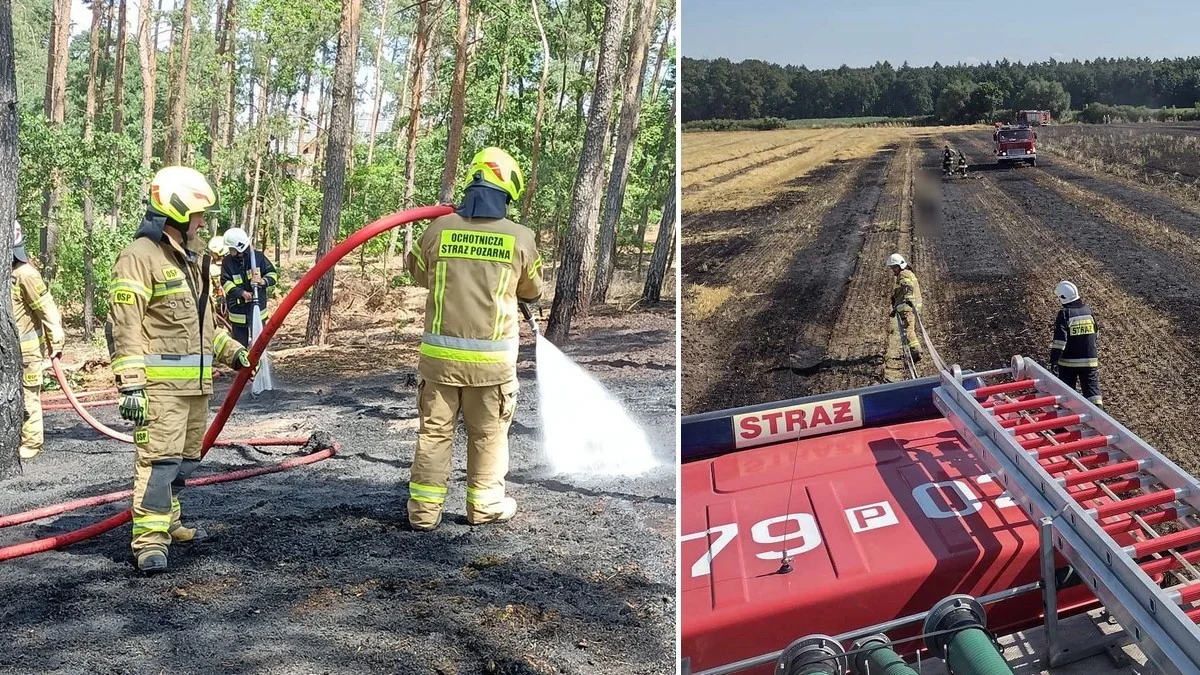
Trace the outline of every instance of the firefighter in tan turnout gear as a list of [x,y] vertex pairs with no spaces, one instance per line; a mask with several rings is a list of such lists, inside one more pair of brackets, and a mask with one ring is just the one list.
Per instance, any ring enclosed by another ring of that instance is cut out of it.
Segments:
[[887,264],[894,274],[894,280],[891,296],[891,318],[900,317],[903,330],[901,335],[904,345],[909,351],[914,364],[921,361],[921,345],[916,333],[914,309],[917,313],[922,311],[922,301],[919,283],[906,260],[900,253],[893,253],[888,257]]
[[188,476],[199,466],[212,386],[211,373],[213,359],[237,369],[249,367],[248,351],[217,327],[205,245],[195,234],[202,224],[205,212],[215,207],[215,193],[205,178],[193,169],[174,165],[160,170],[151,181],[149,207],[135,238],[117,257],[109,290],[114,341],[112,366],[120,395],[120,415],[135,423],[136,454],[134,479],[132,549],[139,569],[147,573],[166,570],[168,545],[204,537],[204,531],[182,525],[179,494]]
[[518,387],[516,368],[519,334],[518,301],[534,301],[540,297],[542,263],[532,231],[507,219],[508,204],[517,202],[524,188],[522,171],[506,152],[492,146],[477,153],[468,169],[463,200],[456,213],[436,219],[427,228],[406,260],[409,272],[429,290],[423,338],[420,348],[418,399],[420,429],[410,476],[408,510],[410,523],[415,530],[432,530],[440,523],[447,489],[457,417],[462,411],[468,438],[466,509],[467,522],[474,525],[511,519],[517,509],[515,500],[505,495],[505,479],[508,469],[508,431],[513,418]]
[[40,453],[44,444],[41,398],[42,373],[45,359],[60,356],[63,349],[64,335],[60,313],[41,275],[30,262],[24,247],[24,241],[19,222],[14,221],[12,281],[12,298],[15,324],[18,332],[23,370],[23,392],[25,415],[19,450],[20,459],[30,459]]

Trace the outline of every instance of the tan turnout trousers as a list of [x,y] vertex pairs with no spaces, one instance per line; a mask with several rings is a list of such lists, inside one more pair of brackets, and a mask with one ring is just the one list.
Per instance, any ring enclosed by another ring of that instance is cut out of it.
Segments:
[[41,354],[23,354],[23,393],[24,407],[26,416],[22,428],[20,447],[31,452],[39,452],[44,445],[43,424],[43,414],[41,400],[43,359]]
[[209,395],[174,396],[157,392],[148,392],[149,401],[146,424],[135,429],[136,452],[133,509],[133,527],[132,548],[135,556],[141,551],[155,547],[166,553],[172,539],[171,532],[182,526],[179,496],[186,479],[200,464],[201,450],[206,429]]
[[468,387],[441,384],[421,378],[418,387],[418,404],[421,422],[411,474],[408,510],[410,523],[417,528],[427,529],[437,525],[446,496],[457,420],[461,411],[466,427],[468,440],[466,513],[468,522],[475,525],[495,520],[502,514],[501,503],[505,496],[505,476],[508,470],[508,433],[514,414],[518,384],[516,378],[499,385]]

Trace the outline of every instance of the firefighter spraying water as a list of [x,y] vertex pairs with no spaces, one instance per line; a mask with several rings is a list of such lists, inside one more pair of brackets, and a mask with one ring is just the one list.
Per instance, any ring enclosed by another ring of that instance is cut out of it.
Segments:
[[535,334],[538,386],[542,431],[543,452],[555,473],[634,476],[644,473],[657,465],[648,440],[642,428],[634,422],[621,404],[593,378],[564,354],[552,343],[542,336],[527,304],[522,302],[519,308]]

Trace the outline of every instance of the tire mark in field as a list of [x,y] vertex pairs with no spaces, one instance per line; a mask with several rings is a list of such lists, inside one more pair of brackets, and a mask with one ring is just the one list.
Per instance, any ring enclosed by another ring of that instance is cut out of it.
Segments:
[[[686,185],[682,188],[681,194],[686,195],[695,194],[740,177],[749,172],[766,166],[791,159],[796,156],[812,150],[817,144],[806,141],[788,145],[789,149],[794,147],[793,151],[771,156],[752,164],[738,167],[728,172],[709,179]],[[725,161],[738,161],[744,157],[736,157]]]
[[[751,210],[708,213],[684,219],[681,258],[681,280],[685,295],[699,288],[728,288],[730,296],[710,317],[696,318],[690,299],[682,303],[681,352],[680,366],[682,374],[681,411],[687,414],[740,405],[753,381],[741,377],[741,361],[752,357],[734,354],[739,350],[751,355],[755,351],[745,346],[760,338],[748,328],[750,321],[749,308],[754,307],[761,296],[768,295],[775,286],[784,283],[797,249],[810,243],[817,234],[823,218],[847,196],[866,167],[865,160],[830,163],[792,182],[792,188],[811,184],[821,189],[795,190],[774,202]],[[695,243],[690,233],[710,231],[724,225],[734,232],[726,238]]]
[[[687,175],[692,172],[697,171],[742,159],[748,154],[763,154],[784,148],[802,145],[813,145],[814,140],[819,141],[820,139],[809,138],[794,140],[755,150],[749,153],[732,156],[725,156],[719,159],[695,166],[685,168],[682,174],[684,180],[685,188],[694,187],[687,182]],[[705,149],[711,150],[726,146],[722,145],[720,146],[709,146]]]
[[[799,241],[771,242],[771,246],[782,247],[791,254],[771,267],[755,267],[746,271],[747,282],[765,290],[766,301],[754,305],[753,313],[739,316],[718,337],[712,357],[720,360],[719,366],[711,370],[712,381],[686,386],[686,413],[749,404],[805,395],[813,390],[813,378],[794,375],[789,366],[793,355],[820,355],[812,360],[820,361],[830,340],[836,308],[840,306],[865,232],[882,192],[882,182],[891,152],[881,152],[870,158],[843,163],[855,168],[842,187],[828,185],[841,193],[833,207],[823,214],[805,214],[804,236]],[[685,371],[689,356],[683,356]]]
[[912,142],[884,149],[891,157],[882,180],[883,186],[862,239],[862,245],[856,256],[856,267],[847,285],[825,351],[823,370],[812,378],[809,389],[816,392],[837,391],[878,384],[884,381],[885,370],[901,368],[898,336],[890,329],[888,299],[892,276],[885,264],[887,255],[898,250],[908,253],[911,222],[908,216],[908,200],[911,177],[911,160]]

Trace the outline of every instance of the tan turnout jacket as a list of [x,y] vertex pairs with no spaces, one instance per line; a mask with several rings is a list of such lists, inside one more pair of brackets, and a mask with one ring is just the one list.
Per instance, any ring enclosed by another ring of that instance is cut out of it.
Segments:
[[423,233],[407,260],[408,269],[416,281],[430,290],[426,303],[424,334],[420,350],[419,372],[422,377],[441,384],[476,387],[501,384],[514,379],[519,337],[518,299],[530,302],[539,298],[542,281],[542,260],[537,250],[534,235],[530,230],[507,219],[464,218],[456,214],[449,214],[433,221]]
[[[12,270],[12,296],[15,322],[19,337],[22,357],[26,363],[61,352],[65,338],[60,313],[40,273],[30,263],[21,263]],[[42,345],[48,333],[49,353],[43,354]]]
[[120,253],[116,261],[110,291],[110,300],[115,354],[112,365],[119,389],[145,387],[147,391],[183,395],[207,395],[212,393],[211,369],[215,353],[218,362],[231,366],[241,346],[223,330],[218,330],[215,321],[216,310],[209,282],[208,256],[195,251],[186,251],[164,233],[159,242],[144,236],[137,238]]

